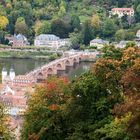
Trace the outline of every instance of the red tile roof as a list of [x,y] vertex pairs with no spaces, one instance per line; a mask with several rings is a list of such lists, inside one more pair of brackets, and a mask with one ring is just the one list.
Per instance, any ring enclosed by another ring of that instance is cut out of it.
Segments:
[[112,11],[126,11],[131,12],[129,11],[134,11],[134,9],[132,8],[113,8]]

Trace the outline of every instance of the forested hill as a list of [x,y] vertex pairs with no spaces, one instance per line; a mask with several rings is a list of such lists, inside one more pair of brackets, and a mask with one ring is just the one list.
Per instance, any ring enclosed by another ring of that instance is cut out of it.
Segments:
[[[1,25],[2,27],[1,28],[3,32],[4,30],[4,34],[9,34],[13,35],[15,33],[21,33],[28,37],[29,41],[32,42],[35,35],[37,35],[41,33],[52,33],[58,35],[63,38],[71,36],[70,33],[77,31],[77,32],[81,31],[81,25],[83,25],[87,20],[91,20],[94,14],[95,16],[95,22],[92,23],[96,25],[97,29],[99,24],[100,26],[101,24],[100,29],[94,30],[94,32],[90,38],[99,37],[109,38],[109,37],[114,35],[118,29],[130,29],[131,26],[126,23],[126,19],[123,19],[122,23],[121,23],[115,19],[112,22],[116,25],[111,29],[115,30],[108,34],[101,32],[104,25],[99,23],[104,23],[109,22],[107,18],[109,15],[109,11],[114,7],[132,7],[136,10],[135,20],[131,20],[133,24],[134,25],[138,23],[140,19],[139,17],[140,13],[140,0],[0,0],[1,5],[0,6],[0,15],[5,17],[8,19],[7,26]],[[134,34],[136,29],[133,27],[131,31],[131,35],[133,31],[133,35]],[[1,43],[3,43],[3,35],[1,32]],[[87,45],[89,41],[85,42],[87,43],[83,42]],[[82,34],[84,37],[83,33]]]

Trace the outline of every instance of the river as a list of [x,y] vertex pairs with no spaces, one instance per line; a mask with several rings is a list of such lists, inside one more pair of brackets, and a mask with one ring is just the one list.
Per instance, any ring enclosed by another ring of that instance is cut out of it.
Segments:
[[[40,60],[42,59],[22,59],[6,58],[0,58],[0,62],[1,66],[6,68],[9,73],[10,69],[10,68],[14,68],[16,75],[20,75],[30,72],[32,70],[42,66],[43,65],[47,63],[48,63],[50,62],[44,59]],[[93,62],[80,62],[80,64],[77,64],[72,67],[67,67],[66,71],[58,71],[59,75],[66,75],[73,79],[74,77],[78,76],[83,73],[89,70],[90,68],[93,64]]]

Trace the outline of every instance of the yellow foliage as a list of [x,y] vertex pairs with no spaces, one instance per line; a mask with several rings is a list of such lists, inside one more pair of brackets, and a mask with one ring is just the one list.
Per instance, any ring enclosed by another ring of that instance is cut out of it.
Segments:
[[91,19],[91,22],[92,26],[96,28],[100,28],[101,22],[100,17],[97,15],[93,15]]
[[132,114],[133,113],[129,112],[124,115],[126,116],[122,116],[121,118],[116,117],[114,121],[116,125],[119,124],[126,123],[127,125],[127,122],[132,118]]
[[7,3],[6,7],[10,9],[12,8],[12,5],[9,3]]
[[8,19],[6,19],[8,18],[4,16],[0,16],[0,28],[1,30],[5,28],[6,28],[6,27],[9,23]]

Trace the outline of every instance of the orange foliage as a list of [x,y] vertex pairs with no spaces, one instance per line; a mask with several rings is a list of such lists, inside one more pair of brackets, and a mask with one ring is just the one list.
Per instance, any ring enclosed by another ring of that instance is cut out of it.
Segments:
[[126,61],[127,60],[131,60],[131,61],[136,59],[136,58],[140,56],[140,50],[136,47],[129,47],[128,49],[124,50],[124,51],[123,55],[122,60]]
[[53,104],[48,107],[48,108],[53,111],[58,110],[59,109],[59,105],[55,104]]

